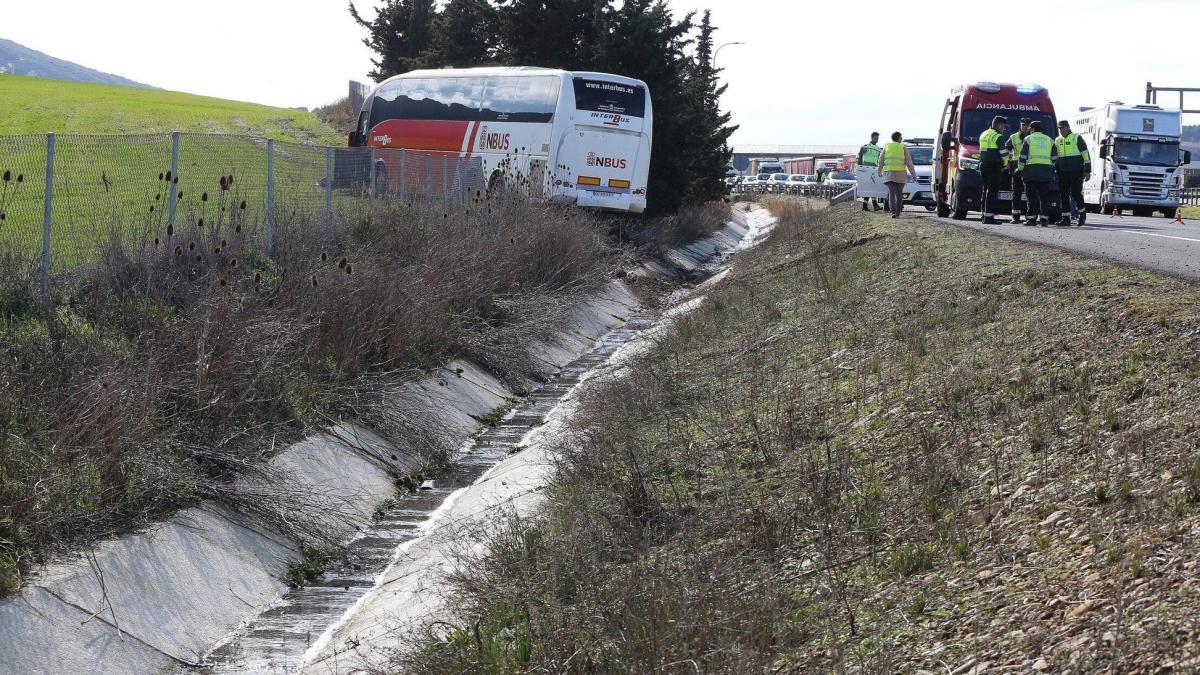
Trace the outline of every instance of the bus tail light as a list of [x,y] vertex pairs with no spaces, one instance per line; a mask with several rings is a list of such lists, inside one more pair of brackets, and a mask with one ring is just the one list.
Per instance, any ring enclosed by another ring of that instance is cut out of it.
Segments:
[[611,179],[608,182],[609,187],[627,189],[630,187],[630,181],[627,180]]
[[596,186],[600,186],[601,182],[599,178],[595,177],[583,176],[579,176],[576,182],[580,185]]

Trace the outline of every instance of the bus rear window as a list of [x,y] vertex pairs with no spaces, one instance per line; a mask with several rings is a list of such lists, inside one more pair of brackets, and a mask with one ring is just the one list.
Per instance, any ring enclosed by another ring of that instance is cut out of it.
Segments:
[[587,111],[621,115],[640,118],[644,118],[646,97],[645,87],[629,85],[614,82],[581,78],[574,78],[574,90],[577,109]]

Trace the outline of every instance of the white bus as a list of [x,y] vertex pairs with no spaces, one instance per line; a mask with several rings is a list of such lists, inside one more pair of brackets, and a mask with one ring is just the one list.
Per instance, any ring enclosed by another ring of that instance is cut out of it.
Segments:
[[[569,201],[584,207],[640,213],[645,210],[652,137],[652,107],[648,89],[642,81],[616,75],[524,67],[491,67],[413,71],[385,80],[366,98],[355,133],[350,134],[350,145],[478,158],[489,190],[499,186],[527,190],[533,196]],[[398,165],[402,153],[376,153],[376,181],[391,190],[406,168]]]

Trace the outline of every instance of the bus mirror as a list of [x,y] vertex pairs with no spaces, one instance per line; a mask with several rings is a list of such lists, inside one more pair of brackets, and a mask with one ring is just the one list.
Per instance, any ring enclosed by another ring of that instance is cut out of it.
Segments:
[[1190,150],[1182,150],[1182,164],[1185,165],[1190,164],[1192,160],[1191,159],[1192,156]]
[[358,131],[351,131],[348,135],[348,147],[358,147],[361,145]]
[[954,141],[953,134],[949,131],[942,132],[940,146],[942,150],[952,150],[954,146]]
[[1109,154],[1110,146],[1106,143],[1100,146],[1099,150],[1099,154],[1100,158],[1105,159],[1109,158]]

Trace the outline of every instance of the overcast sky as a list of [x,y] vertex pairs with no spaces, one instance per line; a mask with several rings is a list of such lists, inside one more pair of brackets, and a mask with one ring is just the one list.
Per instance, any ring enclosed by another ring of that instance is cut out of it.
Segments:
[[[1195,27],[1200,25],[1200,0],[1007,0],[1001,3],[937,0],[890,2],[871,0],[670,0],[679,12],[712,8],[719,42],[744,41],[746,46],[728,46],[718,57],[730,87],[725,102],[741,126],[734,143],[860,143],[869,130],[901,131],[908,136],[933,136],[946,93],[956,83],[985,79],[1016,82],[1035,81],[1048,87],[1060,112],[1114,99],[1141,103],[1147,80],[1163,85],[1200,87]],[[51,55],[164,88],[287,107],[319,105],[344,95],[348,78],[366,79],[372,53],[360,42],[364,31],[351,20],[344,0],[46,0],[42,2],[4,2],[0,35]],[[381,0],[355,0],[367,15]],[[1016,30],[1018,16],[1025,16],[1024,31]],[[1200,95],[1187,104],[1200,109]]]

